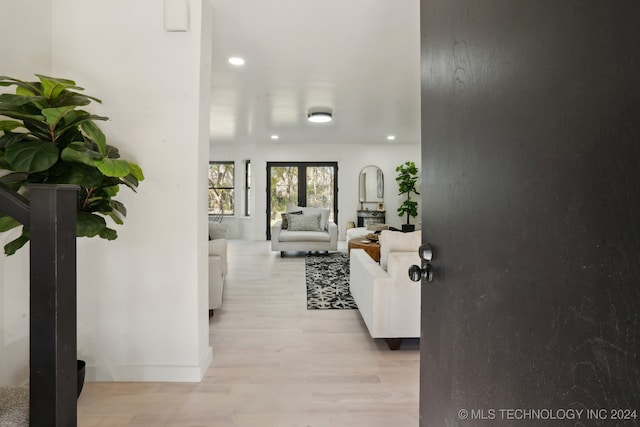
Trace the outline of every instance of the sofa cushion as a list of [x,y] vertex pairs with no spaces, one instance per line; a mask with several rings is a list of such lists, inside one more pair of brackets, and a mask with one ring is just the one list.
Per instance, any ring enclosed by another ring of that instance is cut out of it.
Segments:
[[228,225],[219,223],[210,222],[208,223],[209,233],[209,240],[222,239],[227,238],[228,229]]
[[279,242],[326,242],[330,241],[330,234],[326,232],[322,231],[298,231],[282,230],[279,235]]
[[303,214],[301,215],[292,215],[288,216],[288,230],[293,231],[323,231],[320,225],[321,214]]
[[380,246],[380,264],[382,268],[387,269],[388,261],[389,252],[413,252],[417,253],[418,249],[421,244],[421,231],[419,230],[407,233],[396,231],[384,230],[380,232],[379,242]]

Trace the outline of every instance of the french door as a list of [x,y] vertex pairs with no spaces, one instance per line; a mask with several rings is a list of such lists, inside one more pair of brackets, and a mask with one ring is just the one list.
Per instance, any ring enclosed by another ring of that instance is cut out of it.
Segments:
[[337,205],[337,173],[338,167],[337,162],[267,162],[267,212],[266,230],[267,240],[270,240],[270,229],[272,224],[281,219],[281,214],[285,212],[288,205],[326,208],[330,210],[329,219],[337,223],[338,210]]

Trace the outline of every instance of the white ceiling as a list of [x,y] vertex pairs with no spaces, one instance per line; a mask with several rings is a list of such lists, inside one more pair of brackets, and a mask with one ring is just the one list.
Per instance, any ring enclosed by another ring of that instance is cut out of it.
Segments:
[[[420,143],[420,97],[419,0],[211,0],[214,12],[211,115],[211,139],[212,143],[269,142],[272,134],[278,134],[280,143],[356,143],[361,144]],[[313,107],[330,107],[334,114],[334,121],[328,124],[310,124],[306,118],[308,109]],[[242,67],[231,66],[227,61],[230,56],[242,56],[246,62]],[[389,134],[397,136],[395,142],[386,141]]]

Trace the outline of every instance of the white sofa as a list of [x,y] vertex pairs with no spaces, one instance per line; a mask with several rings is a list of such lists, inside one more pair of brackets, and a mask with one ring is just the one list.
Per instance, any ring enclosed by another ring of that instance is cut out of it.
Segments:
[[227,225],[218,223],[209,222],[208,262],[209,266],[209,316],[212,317],[215,309],[222,307],[222,301],[224,285],[224,280],[228,270],[227,257]]
[[[336,223],[328,219],[329,215],[329,209],[293,206],[289,206],[285,215],[282,220],[275,222],[271,227],[271,247],[272,251],[279,251],[282,257],[286,251],[337,251],[338,229]],[[288,222],[287,226],[283,228],[283,220]]]
[[350,254],[350,291],[372,338],[385,338],[390,349],[397,350],[400,346],[402,338],[420,338],[420,328],[421,285],[410,280],[407,272],[411,265],[421,265],[417,250],[421,243],[421,231],[407,233],[385,230],[380,233],[380,263],[375,262],[363,249],[351,249]]

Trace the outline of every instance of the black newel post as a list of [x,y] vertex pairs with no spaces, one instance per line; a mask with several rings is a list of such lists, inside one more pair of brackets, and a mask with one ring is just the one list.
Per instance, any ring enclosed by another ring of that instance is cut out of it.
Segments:
[[77,360],[76,297],[76,248],[77,186],[35,184],[30,186],[30,298],[30,427],[77,426]]

